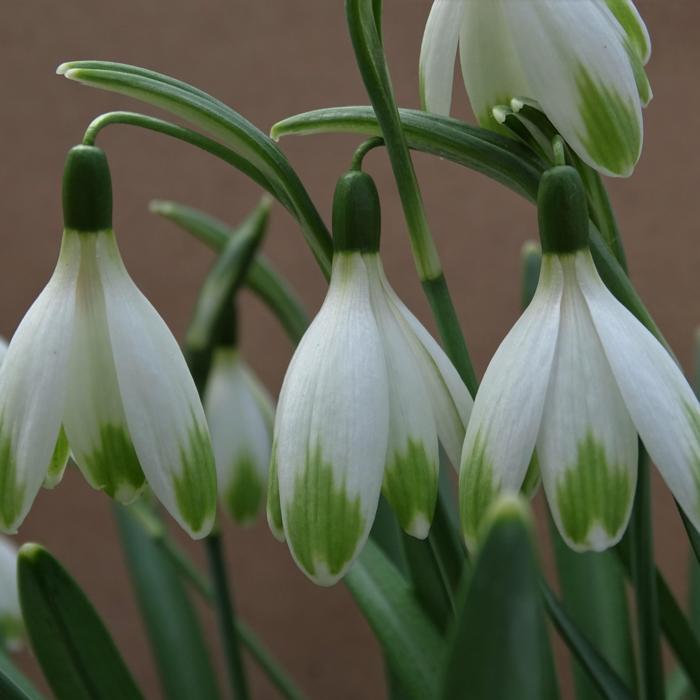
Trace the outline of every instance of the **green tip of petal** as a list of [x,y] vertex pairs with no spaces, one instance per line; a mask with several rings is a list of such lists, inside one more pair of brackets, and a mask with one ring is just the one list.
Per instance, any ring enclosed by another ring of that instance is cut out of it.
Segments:
[[257,517],[263,502],[264,485],[255,466],[254,460],[248,456],[241,456],[232,467],[234,476],[224,496],[224,501],[229,513],[236,522],[241,525],[248,525],[253,523]]
[[578,551],[602,551],[613,545],[621,538],[628,520],[634,494],[633,479],[625,465],[610,464],[604,447],[590,432],[579,444],[576,464],[567,469],[556,484],[556,503],[557,519],[562,536],[572,548]]
[[293,498],[285,507],[285,532],[295,560],[309,578],[319,585],[330,586],[337,582],[345,573],[354,559],[366,529],[366,522],[363,516],[359,496],[352,497],[348,494],[345,484],[336,482],[331,464],[324,462],[321,447],[317,446],[315,450],[308,452],[304,469],[299,472],[295,480]]
[[17,472],[15,458],[11,437],[4,432],[0,420],[0,529],[9,534],[15,534],[22,510],[26,493],[26,487],[19,479]]
[[181,467],[180,473],[173,476],[173,483],[180,521],[194,539],[199,539],[209,534],[215,520],[217,487],[213,453],[207,429],[194,420],[188,433],[187,444],[180,447]]

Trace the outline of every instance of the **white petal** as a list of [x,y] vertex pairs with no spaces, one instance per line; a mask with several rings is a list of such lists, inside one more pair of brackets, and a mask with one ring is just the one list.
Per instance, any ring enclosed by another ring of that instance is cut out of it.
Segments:
[[98,240],[97,256],[104,290],[107,319],[118,383],[130,436],[149,485],[158,498],[183,528],[196,538],[204,537],[212,527],[216,509],[216,476],[213,455],[204,413],[193,381],[177,343],[161,317],[137,288],[125,270],[113,237],[105,236]]
[[638,449],[637,435],[617,386],[578,284],[572,255],[562,259],[564,280],[558,341],[537,446],[537,455],[550,508],[562,536],[573,549],[602,551],[619,541],[626,527],[635,495]]
[[81,259],[77,285],[76,311],[69,369],[69,386],[63,424],[74,459],[90,484],[124,503],[130,503],[144,487],[144,476],[129,433],[118,384],[105,305],[105,293],[98,266],[97,251],[106,249],[102,239],[114,237],[110,231],[80,236]]
[[460,508],[465,537],[470,546],[477,541],[482,521],[491,504],[501,491],[517,492],[521,487],[533,454],[539,429],[557,341],[562,290],[562,271],[560,261],[554,256],[544,256],[540,281],[532,302],[498,348],[486,371],[471,414],[462,454],[460,476]]
[[422,43],[419,68],[421,101],[424,110],[447,116],[450,112],[452,96],[455,64],[460,26],[465,4],[462,0],[435,0],[428,18]]
[[562,2],[558,0],[504,0],[507,4],[507,15],[511,32],[534,98],[565,139],[588,164],[607,174],[616,175],[630,175],[641,151],[643,127],[640,100],[632,67],[625,47],[618,32],[605,18],[595,2]]
[[204,404],[212,440],[217,469],[219,495],[234,519],[241,524],[248,524],[254,521],[262,505],[267,486],[267,472],[270,459],[271,429],[268,418],[261,410],[261,401],[252,390],[254,380],[237,350],[221,348],[216,351],[206,391]]
[[439,438],[448,458],[456,468],[459,464],[466,428],[473,405],[473,400],[468,390],[451,361],[437,342],[394,292],[380,266],[379,271],[386,295],[406,322],[422,347],[423,356],[418,363],[435,419]]
[[301,341],[286,375],[276,416],[273,460],[276,464],[285,534],[295,560],[311,579],[323,585],[330,585],[342,577],[365,542],[375,515],[382,483],[388,438],[389,412],[387,378],[382,343],[371,308],[366,268],[360,254],[335,254],[330,289],[321,310]]
[[4,338],[0,337],[0,366],[4,360],[8,348],[8,344]]
[[0,537],[0,639],[12,650],[16,650],[21,644],[23,633],[23,620],[19,601],[17,581],[17,550],[12,542],[8,538]]
[[492,109],[497,105],[508,105],[513,97],[531,97],[531,91],[509,31],[502,0],[485,1],[464,1],[465,11],[461,27],[459,44],[462,72],[472,108],[480,124],[494,128],[499,127],[492,114]]
[[589,255],[580,255],[577,260],[577,270],[582,290],[617,383],[633,422],[652,459],[659,469],[667,484],[695,527],[700,530],[700,407],[693,391],[670,355],[649,331],[607,290],[599,276]]
[[644,21],[635,6],[632,0],[603,0],[623,30],[630,44],[636,52],[641,62],[645,64],[649,61],[651,54],[651,42],[648,30]]
[[385,290],[381,262],[377,254],[363,256],[368,269],[372,307],[382,339],[387,370],[390,409],[389,440],[384,478],[383,492],[395,512],[401,526],[406,532],[421,539],[427,536],[433,516],[438,492],[439,452],[436,424],[420,365],[427,361],[425,350]]
[[47,473],[60,430],[67,385],[67,368],[75,305],[75,289],[79,258],[78,233],[65,233],[57,266],[50,281],[23,318],[12,339],[0,371],[0,529],[14,533],[25,517]]

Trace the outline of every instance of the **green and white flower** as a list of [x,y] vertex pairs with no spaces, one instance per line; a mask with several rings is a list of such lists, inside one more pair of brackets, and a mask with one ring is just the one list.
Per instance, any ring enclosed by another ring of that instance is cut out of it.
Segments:
[[650,39],[645,25],[631,0],[583,0],[572,2],[553,0],[435,0],[425,29],[420,62],[420,82],[423,105],[426,110],[445,115],[450,113],[455,58],[458,48],[465,84],[474,113],[482,126],[499,128],[492,111],[498,106],[534,102],[547,116],[564,138],[585,162],[604,173],[619,176],[630,175],[640,155],[643,138],[642,108],[651,100],[652,94],[644,69],[651,52]]
[[216,463],[220,498],[232,517],[240,524],[250,524],[255,520],[263,504],[267,488],[274,409],[273,402],[267,391],[242,359],[238,350],[226,346],[216,350],[204,398],[204,404],[210,430]]
[[13,544],[8,538],[0,537],[0,647],[4,646],[11,650],[16,650],[21,647],[24,637],[24,627],[19,600],[17,582],[17,550]]
[[329,586],[343,576],[362,547],[372,525],[382,489],[407,533],[420,538],[427,536],[436,503],[439,462],[439,440],[456,466],[472,401],[468,391],[443,351],[394,293],[385,276],[378,253],[379,237],[378,199],[371,177],[356,171],[339,180],[334,207],[335,254],[328,293],[320,311],[300,343],[288,369],[281,393],[275,422],[268,518],[273,532],[286,538],[296,562],[313,581]]
[[[598,274],[587,245],[587,219],[583,189],[565,203],[550,185],[553,171],[545,175],[540,191],[540,210],[547,206],[547,195],[552,195],[553,212],[579,206],[583,216],[579,231],[542,231],[543,257],[539,285],[531,304],[504,340],[489,365],[476,398],[463,449],[460,480],[460,507],[465,538],[470,545],[476,544],[485,512],[500,492],[520,490],[532,455],[536,451],[548,502],[561,535],[575,550],[604,550],[620,540],[628,521],[637,482],[638,434],[675,497],[696,528],[700,528],[700,405],[687,381],[667,350],[608,290]],[[555,168],[578,181],[578,175],[569,168]]]
[[212,451],[203,408],[181,352],[167,325],[131,280],[123,264],[111,226],[111,193],[107,162],[99,148],[78,147],[69,154],[64,181],[64,213],[66,224],[58,262],[50,281],[24,317],[12,339],[0,372],[0,530],[15,532],[24,519],[43,481],[56,482],[63,470],[69,449],[90,485],[127,504],[141,492],[146,482],[175,519],[194,537],[204,536],[212,526],[216,505],[216,478]]

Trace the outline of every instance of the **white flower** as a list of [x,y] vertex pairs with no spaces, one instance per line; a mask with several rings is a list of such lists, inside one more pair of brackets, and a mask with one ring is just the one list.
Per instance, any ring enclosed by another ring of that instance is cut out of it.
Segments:
[[19,600],[17,582],[17,550],[8,538],[0,537],[0,645],[4,645],[11,650],[16,650],[21,646],[24,636],[24,627]]
[[243,360],[236,349],[220,347],[216,351],[204,398],[205,409],[211,434],[217,469],[219,494],[224,504],[234,519],[241,524],[249,524],[255,520],[264,501],[268,480],[267,475],[270,458],[272,427],[274,419],[274,405],[268,393]]
[[[214,464],[204,413],[181,351],[161,317],[135,286],[123,265],[110,224],[111,206],[108,165],[101,150],[80,146],[70,153],[64,181],[64,211],[66,226],[57,266],[51,279],[23,319],[10,343],[0,374],[0,529],[13,533],[21,524],[47,475],[59,478],[67,457],[66,437],[75,461],[91,485],[126,503],[136,498],[146,481],[165,507],[193,537],[201,537],[211,529],[216,508],[216,486]],[[56,467],[55,453],[62,452],[60,468]]]
[[[543,256],[541,276],[533,301],[502,343],[488,367],[474,404],[462,455],[460,482],[460,506],[465,537],[472,546],[477,540],[484,513],[500,491],[519,491],[534,450],[537,456],[550,509],[563,538],[576,550],[603,550],[618,542],[625,529],[633,502],[637,476],[638,434],[677,500],[697,529],[700,525],[700,405],[680,369],[658,340],[610,293],[599,276],[587,246],[586,218],[580,231],[568,239],[574,243],[567,252],[545,243],[548,237],[543,228]],[[585,195],[581,188],[580,195],[585,217]],[[542,212],[544,190],[540,187],[540,206]]]
[[[336,196],[334,219],[335,253],[329,290],[321,310],[302,339],[288,369],[281,393],[275,423],[268,519],[274,533],[285,535],[297,564],[316,582],[328,586],[342,577],[365,542],[373,522],[382,487],[404,530],[417,537],[426,537],[436,502],[439,461],[438,438],[456,465],[472,398],[443,351],[394,293],[384,274],[378,254],[378,220],[374,223],[367,211],[379,207],[372,179],[361,173],[352,173],[340,181]],[[351,225],[367,228],[361,233],[340,231],[343,217],[363,212]]]
[[643,138],[642,108],[653,96],[643,68],[650,56],[650,42],[646,27],[631,0],[578,0],[571,2],[556,0],[435,0],[425,29],[420,64],[421,95],[425,109],[446,115],[450,112],[455,55],[459,46],[463,76],[474,113],[482,126],[497,127],[491,111],[498,105],[509,105],[513,99],[536,103],[580,157],[601,172],[613,175],[629,175],[640,156]]

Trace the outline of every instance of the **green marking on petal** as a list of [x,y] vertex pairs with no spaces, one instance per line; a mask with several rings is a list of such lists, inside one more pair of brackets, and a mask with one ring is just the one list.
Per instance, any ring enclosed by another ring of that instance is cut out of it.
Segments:
[[2,421],[0,421],[0,523],[7,529],[12,528],[20,514],[25,495],[25,484],[19,483],[11,437],[2,430]]
[[585,133],[579,135],[589,155],[598,165],[615,174],[624,175],[629,173],[637,161],[641,148],[642,136],[635,104],[609,87],[599,83],[584,66],[580,66],[576,79],[576,84],[580,95],[579,111],[584,124]]
[[278,475],[278,469],[276,455],[276,445],[273,443],[271,454],[268,485],[267,504],[267,513],[269,525],[276,537],[280,538],[284,538],[284,530],[280,499]]
[[528,498],[534,498],[541,482],[541,472],[536,451],[534,452],[531,460],[522,486],[520,491]]
[[192,426],[188,432],[187,443],[180,447],[181,473],[172,475],[177,505],[181,516],[194,533],[200,532],[207,522],[213,520],[216,510],[216,501],[217,487],[213,453],[207,429],[193,419]]
[[264,486],[256,469],[254,461],[248,454],[240,457],[232,468],[234,477],[225,495],[225,502],[232,517],[240,524],[247,524],[253,522],[257,517],[263,498]]
[[296,475],[292,500],[285,508],[286,533],[291,547],[298,562],[312,576],[325,569],[332,576],[338,575],[353,557],[360,539],[365,531],[365,520],[361,511],[360,496],[350,497],[344,483],[337,484],[334,478],[332,464],[324,462],[320,445],[313,452],[307,452],[305,468]]
[[697,507],[700,512],[700,414],[696,407],[684,401],[684,407],[686,411],[688,418],[696,443],[692,448],[690,457],[691,461],[692,475],[695,482],[698,493],[698,503]]
[[48,471],[43,484],[45,488],[52,489],[56,487],[62,479],[70,454],[68,439],[62,426],[50,462]]
[[617,465],[609,463],[603,446],[590,431],[578,446],[576,464],[568,468],[559,479],[556,488],[557,504],[563,530],[572,543],[583,545],[589,545],[588,539],[594,529],[599,526],[610,538],[616,536],[626,524],[633,493],[633,485],[628,471],[624,465]]
[[479,432],[476,437],[472,451],[462,462],[460,475],[459,492],[460,510],[464,535],[467,540],[473,543],[477,541],[480,529],[488,510],[499,494],[499,489],[494,479],[493,468],[486,455],[486,444]]
[[94,487],[102,490],[110,496],[124,502],[128,502],[132,500],[143,486],[145,478],[131,440],[125,427],[121,425],[107,423],[100,427],[99,445],[89,454],[84,456],[82,465],[86,472],[89,480]]
[[422,538],[426,536],[433,517],[437,497],[438,483],[438,466],[430,459],[422,442],[416,442],[409,439],[406,451],[402,453],[395,453],[392,464],[385,471],[383,491],[397,517],[402,528],[409,534]]
[[640,19],[631,7],[629,0],[605,0],[609,9],[622,27],[627,37],[629,43],[633,49],[640,62],[644,62],[649,54],[650,48],[647,35],[640,23]]
[[24,626],[22,620],[16,616],[5,614],[0,616],[0,649],[3,646],[2,641],[11,647],[17,644],[24,638],[25,632]]

